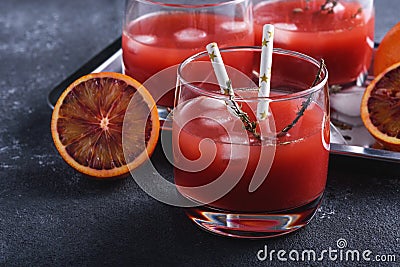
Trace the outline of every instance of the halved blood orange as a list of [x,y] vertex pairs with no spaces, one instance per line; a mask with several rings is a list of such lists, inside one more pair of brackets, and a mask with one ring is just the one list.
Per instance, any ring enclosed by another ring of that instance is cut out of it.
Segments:
[[371,82],[367,88],[362,98],[361,105],[361,117],[365,126],[371,134],[381,144],[385,147],[392,150],[400,151],[400,62],[393,65],[384,71]]
[[[155,102],[149,93],[139,82],[128,76],[119,73],[107,72],[89,74],[75,81],[62,93],[53,110],[51,124],[51,131],[54,143],[62,158],[71,166],[80,172],[96,178],[109,178],[122,177],[130,171],[143,163],[154,151],[159,135],[159,120]],[[124,122],[129,124],[130,132],[123,137],[128,139],[129,151],[128,160],[126,160],[122,143],[122,130]],[[128,105],[134,116],[128,120],[124,120]]]
[[400,22],[399,22],[391,28],[385,35],[379,45],[375,53],[374,60],[374,65],[373,70],[374,76],[377,76],[387,68],[396,63],[400,61],[400,51],[399,47],[400,41]]

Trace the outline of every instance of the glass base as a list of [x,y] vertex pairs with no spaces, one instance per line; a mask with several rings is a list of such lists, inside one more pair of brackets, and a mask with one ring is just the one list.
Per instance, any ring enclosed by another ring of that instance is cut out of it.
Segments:
[[307,204],[294,209],[268,213],[237,213],[215,209],[205,206],[186,209],[186,213],[190,219],[203,229],[210,232],[221,235],[238,238],[248,238],[252,239],[261,238],[268,238],[283,235],[297,230],[303,227],[309,223],[315,214],[322,200],[322,193],[318,198]]

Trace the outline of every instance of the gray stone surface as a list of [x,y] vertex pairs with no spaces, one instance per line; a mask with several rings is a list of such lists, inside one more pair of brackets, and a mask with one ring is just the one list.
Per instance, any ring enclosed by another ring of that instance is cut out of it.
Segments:
[[[123,5],[123,1],[93,0],[20,0],[16,1],[2,0],[0,4],[0,259],[0,265],[9,266],[63,265],[67,266],[110,265],[172,265],[205,266],[224,265],[231,266],[280,264],[279,260],[259,262],[255,254],[266,245],[271,249],[298,250],[311,249],[321,251],[330,247],[336,248],[336,241],[341,238],[346,239],[349,249],[371,250],[374,254],[396,254],[398,264],[400,260],[399,250],[400,238],[399,228],[400,172],[399,164],[335,156],[331,157],[327,189],[323,203],[315,218],[309,226],[293,234],[280,238],[254,241],[229,239],[216,236],[201,231],[188,220],[180,209],[161,204],[149,197],[130,179],[106,183],[87,179],[66,165],[55,150],[50,136],[50,123],[51,111],[46,103],[47,94],[56,85],[120,35]],[[400,19],[398,1],[388,0],[376,0],[376,41],[380,41],[386,31]],[[325,260],[322,265],[368,265],[395,266],[393,263],[362,262],[356,263]],[[165,174],[172,176],[171,168],[162,157],[160,151],[156,151],[153,160]],[[299,265],[320,265],[314,262],[304,262]]]

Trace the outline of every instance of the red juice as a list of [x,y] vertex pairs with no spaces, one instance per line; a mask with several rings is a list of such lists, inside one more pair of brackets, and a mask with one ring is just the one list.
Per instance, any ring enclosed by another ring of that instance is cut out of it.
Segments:
[[331,14],[326,11],[321,11],[321,6],[327,1],[323,0],[317,0],[313,1],[269,1],[261,2],[254,7],[254,19],[255,41],[260,46],[262,37],[262,26],[267,23],[275,24],[275,30],[274,47],[282,48],[297,51],[311,56],[317,59],[322,58],[325,60],[329,73],[329,84],[343,84],[355,81],[360,75],[366,73],[370,65],[372,55],[374,32],[374,11],[362,10],[360,4],[353,2],[338,1]]
[[[188,122],[181,128],[175,123],[173,127],[174,159],[175,163],[181,162],[184,158],[194,161],[200,157],[199,145],[201,141],[204,149],[214,149],[212,143],[203,139],[208,138],[215,142],[216,156],[207,168],[195,172],[185,171],[175,167],[174,171],[175,183],[180,186],[195,187],[208,184],[219,178],[230,162],[234,166],[228,170],[228,175],[237,176],[240,168],[235,162],[245,162],[245,170],[238,183],[233,189],[221,198],[208,204],[209,207],[230,211],[245,212],[266,212],[287,210],[305,205],[320,197],[324,190],[326,181],[329,152],[329,120],[321,107],[312,102],[296,125],[291,129],[288,136],[278,138],[274,144],[276,148],[271,169],[262,174],[265,179],[258,189],[253,192],[249,192],[249,184],[252,179],[258,162],[267,162],[270,155],[263,154],[260,158],[262,149],[270,149],[268,144],[264,146],[249,133],[248,137],[249,142],[242,141],[240,136],[233,142],[227,142],[227,133],[223,126],[230,128],[229,115],[223,102],[206,100],[206,97],[198,97],[188,101],[187,105],[195,108],[184,108],[185,116],[193,116],[197,118]],[[288,111],[296,111],[304,99],[296,99],[286,101],[270,103],[270,107],[274,116],[277,131],[282,129],[292,121],[294,113]],[[199,194],[180,189],[183,195],[202,204],[207,198],[204,192]],[[199,110],[204,106],[211,106],[209,115],[213,120],[199,115]],[[178,144],[181,151],[181,155],[175,152]],[[233,146],[235,146],[234,156],[232,152]]]
[[[220,47],[227,46],[254,45],[254,34],[251,26],[242,21],[234,19],[226,16],[199,12],[195,14],[190,14],[181,12],[161,13],[161,12],[144,16],[129,23],[123,32],[122,39],[123,58],[125,73],[136,79],[142,83],[158,72],[167,68],[178,64],[188,57],[198,52],[205,50],[205,46],[209,43],[214,41],[218,43]],[[153,88],[148,88],[153,95],[158,95],[169,90],[169,94],[157,101],[157,104],[171,107],[173,104],[173,92],[175,84],[173,81],[173,88],[162,88],[166,83],[161,82],[155,93]],[[173,79],[175,82],[176,78],[174,75]]]

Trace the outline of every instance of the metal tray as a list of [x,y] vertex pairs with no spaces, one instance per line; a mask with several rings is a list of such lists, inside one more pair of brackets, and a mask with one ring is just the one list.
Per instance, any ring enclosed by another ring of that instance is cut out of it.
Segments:
[[[334,124],[331,123],[331,140],[330,153],[333,154],[387,161],[396,162],[400,162],[400,153],[376,148],[372,148],[376,146],[374,138],[368,132],[364,126],[359,116],[349,116],[332,111],[331,118]],[[105,71],[118,72],[122,72],[122,61],[121,38],[119,38],[112,43],[86,63],[71,75],[51,90],[48,96],[48,105],[53,108],[58,98],[68,85],[83,75],[93,72],[101,72]],[[342,125],[346,127],[335,127]],[[164,111],[159,110],[159,113]]]

